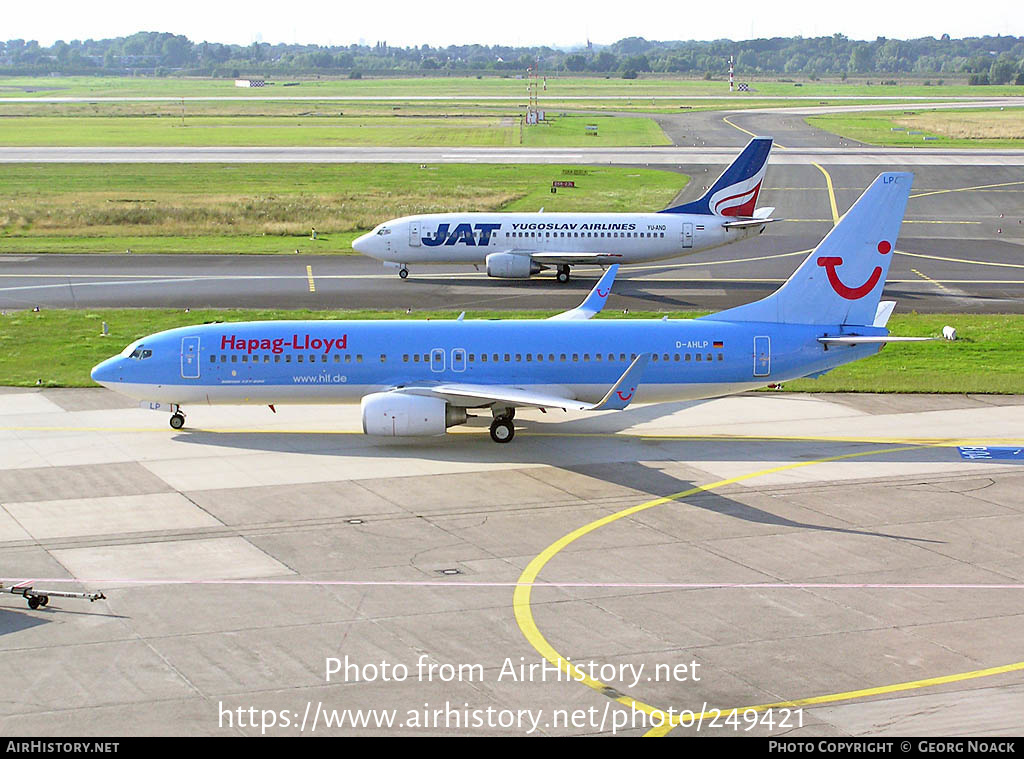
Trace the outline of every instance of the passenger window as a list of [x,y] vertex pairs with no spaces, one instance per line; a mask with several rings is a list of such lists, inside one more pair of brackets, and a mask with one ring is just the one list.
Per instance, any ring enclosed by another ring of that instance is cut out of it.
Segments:
[[357,354],[356,357],[356,362],[358,363],[362,363],[363,359],[363,358],[362,354]]
[[302,363],[304,360],[304,358],[302,354],[297,354],[297,361],[298,363]]

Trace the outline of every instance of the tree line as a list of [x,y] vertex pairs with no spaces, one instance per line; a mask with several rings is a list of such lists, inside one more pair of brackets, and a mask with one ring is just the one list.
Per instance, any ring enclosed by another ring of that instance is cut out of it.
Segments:
[[1024,37],[992,36],[953,39],[948,35],[901,40],[879,37],[872,41],[852,40],[841,34],[815,38],[785,37],[739,41],[652,41],[633,36],[606,46],[590,45],[576,49],[471,45],[395,47],[382,40],[372,45],[323,46],[254,42],[250,46],[192,41],[182,35],[141,31],[130,36],[100,40],[57,41],[49,47],[17,38],[0,43],[0,72],[8,74],[133,74],[217,76],[359,75],[522,74],[535,63],[545,73],[637,76],[642,72],[717,77],[727,73],[729,56],[733,56],[737,76],[773,75],[844,76],[872,74],[941,75],[964,77],[977,84],[1024,84]]

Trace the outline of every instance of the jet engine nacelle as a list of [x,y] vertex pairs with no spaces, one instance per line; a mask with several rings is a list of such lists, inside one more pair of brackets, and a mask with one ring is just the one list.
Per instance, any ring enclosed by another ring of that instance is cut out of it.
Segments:
[[465,423],[467,419],[466,409],[452,407],[442,399],[396,392],[381,392],[364,396],[361,401],[362,424],[364,433],[370,435],[394,437],[413,436],[431,436],[444,434],[447,427]]
[[526,278],[541,271],[542,267],[528,256],[509,253],[491,253],[486,258],[486,270],[488,276],[499,278]]

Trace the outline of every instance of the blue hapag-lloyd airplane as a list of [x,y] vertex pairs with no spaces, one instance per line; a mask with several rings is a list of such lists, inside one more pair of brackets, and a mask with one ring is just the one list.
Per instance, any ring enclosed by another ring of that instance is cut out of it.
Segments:
[[764,230],[774,207],[755,209],[773,139],[759,136],[751,141],[701,198],[689,203],[650,213],[514,213],[451,213],[408,216],[384,222],[352,243],[353,250],[397,267],[400,278],[407,278],[409,264],[461,263],[485,266],[488,276],[500,278],[525,278],[554,267],[559,282],[568,282],[572,265],[637,264],[677,257],[743,240]]
[[383,436],[440,435],[450,426],[466,423],[470,409],[490,410],[493,418],[489,434],[498,443],[512,440],[516,408],[597,410],[622,409],[634,401],[654,402],[718,397],[800,377],[816,377],[837,366],[874,354],[887,342],[922,339],[890,337],[885,326],[895,303],[879,302],[912,183],[912,173],[887,173],[880,175],[782,287],[765,299],[697,319],[590,320],[605,304],[617,267],[610,267],[581,306],[546,320],[360,321],[274,321],[212,324],[174,329],[143,338],[94,368],[91,377],[102,385],[172,412],[171,427],[184,426],[183,406],[195,404],[360,403],[364,433]]

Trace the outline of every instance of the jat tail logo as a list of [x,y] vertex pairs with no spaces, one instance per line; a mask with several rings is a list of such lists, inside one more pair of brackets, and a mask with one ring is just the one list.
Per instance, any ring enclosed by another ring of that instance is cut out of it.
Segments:
[[464,244],[468,246],[486,246],[493,232],[501,228],[501,224],[475,224],[463,223],[457,224],[453,230],[449,223],[441,223],[433,235],[426,234],[422,236],[422,244],[429,246],[453,246],[459,244]]
[[[760,174],[750,180],[730,186],[714,194],[710,200],[709,205],[713,213],[725,216],[751,216],[754,211],[762,180],[762,175]],[[751,182],[757,182],[751,187],[745,187]]]
[[[872,291],[877,284],[883,273],[882,267],[876,266],[865,282],[858,286],[852,287],[844,284],[835,269],[843,264],[843,257],[836,257],[824,256],[817,259],[817,265],[825,268],[829,283],[837,294],[848,300],[858,300]],[[884,256],[892,250],[891,243],[883,240],[877,244],[877,251]]]
[[725,216],[751,216],[754,211],[757,199],[766,170],[766,163],[763,163],[758,171],[748,178],[740,180],[728,185],[717,191],[709,198],[709,207],[712,213]]

